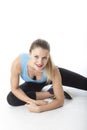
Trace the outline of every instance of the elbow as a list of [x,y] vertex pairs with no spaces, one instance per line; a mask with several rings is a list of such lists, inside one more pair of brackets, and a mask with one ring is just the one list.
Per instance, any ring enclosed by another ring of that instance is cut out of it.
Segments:
[[64,104],[64,94],[63,96],[60,102],[61,102],[61,106],[65,105]]
[[11,88],[11,92],[14,93],[15,89],[13,88]]
[[13,88],[11,88],[11,92],[14,94],[15,94],[17,89]]
[[64,105],[64,99],[57,99],[58,108],[59,107],[63,107]]
[[63,107],[64,103],[64,100],[61,100],[59,101],[60,107]]
[[63,107],[64,104],[64,100],[60,101],[60,107]]
[[11,89],[11,92],[15,95],[16,95],[16,91],[13,89]]

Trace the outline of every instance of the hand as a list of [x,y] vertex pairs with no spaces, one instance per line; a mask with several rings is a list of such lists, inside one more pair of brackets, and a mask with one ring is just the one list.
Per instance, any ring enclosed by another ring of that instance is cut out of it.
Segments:
[[49,102],[48,101],[40,100],[30,100],[32,101],[27,101],[27,104],[33,103],[39,106],[44,105],[45,105]]
[[32,100],[32,101],[25,105],[28,109],[30,112],[42,112],[40,110],[40,106],[48,104],[48,101],[38,100]]
[[27,107],[30,112],[40,112],[40,110],[39,106],[38,106],[34,103],[32,102],[29,104],[24,105]]

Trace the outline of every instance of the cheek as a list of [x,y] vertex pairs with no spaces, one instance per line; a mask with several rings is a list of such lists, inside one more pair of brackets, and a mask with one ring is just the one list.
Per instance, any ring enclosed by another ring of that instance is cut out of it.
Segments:
[[45,60],[44,62],[45,66],[48,62],[48,60]]
[[36,60],[35,57],[31,56],[32,63],[33,62],[37,61]]
[[34,58],[31,58],[31,62],[33,65],[36,61]]
[[33,59],[33,63],[36,63],[38,61],[35,59]]

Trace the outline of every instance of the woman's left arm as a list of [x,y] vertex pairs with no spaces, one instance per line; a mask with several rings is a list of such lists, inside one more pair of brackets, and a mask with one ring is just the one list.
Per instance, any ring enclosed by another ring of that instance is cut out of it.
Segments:
[[42,111],[46,111],[58,108],[58,107],[62,107],[64,103],[64,94],[62,85],[62,81],[60,73],[57,67],[56,69],[55,67],[54,71],[54,75],[52,81],[54,93],[55,99],[51,102],[45,105],[41,106],[39,106],[40,108],[41,113]]
[[53,88],[54,92],[55,99],[51,102],[47,103],[48,104],[38,106],[35,104],[30,104],[28,107],[29,110],[33,112],[42,112],[47,111],[58,108],[58,107],[62,107],[64,103],[64,94],[62,85],[62,81],[60,73],[57,67],[56,69],[55,67],[54,71],[54,75],[52,79]]

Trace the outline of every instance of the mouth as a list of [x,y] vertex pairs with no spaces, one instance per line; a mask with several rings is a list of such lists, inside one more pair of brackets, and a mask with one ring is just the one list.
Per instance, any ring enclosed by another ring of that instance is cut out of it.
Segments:
[[40,64],[35,64],[38,68],[42,68],[44,66]]

